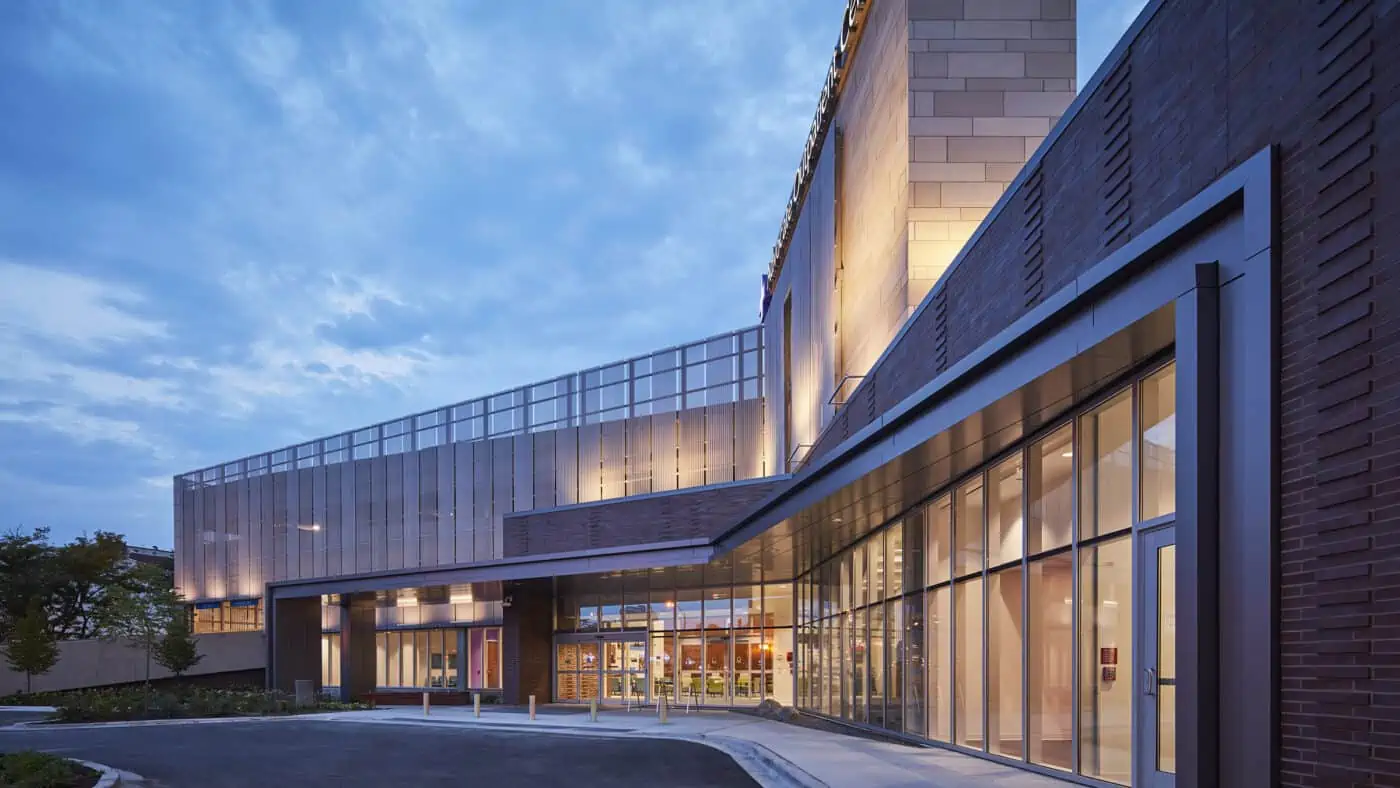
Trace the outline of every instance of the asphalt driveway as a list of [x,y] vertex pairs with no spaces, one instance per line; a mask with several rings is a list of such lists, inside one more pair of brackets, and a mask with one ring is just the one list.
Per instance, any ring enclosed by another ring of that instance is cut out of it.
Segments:
[[702,745],[680,741],[590,738],[529,732],[500,732],[475,729],[301,720],[161,726],[0,730],[0,752],[32,748],[95,761],[142,775],[155,788],[230,788],[245,786],[457,786],[468,784],[505,788],[547,785],[588,786],[753,786],[757,784],[727,755]]

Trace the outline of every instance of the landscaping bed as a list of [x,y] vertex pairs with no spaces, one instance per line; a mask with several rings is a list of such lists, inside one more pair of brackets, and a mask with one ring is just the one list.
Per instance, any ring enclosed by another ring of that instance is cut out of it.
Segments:
[[20,751],[11,753],[0,753],[0,785],[12,788],[90,788],[101,778],[98,772],[75,762],[50,754],[33,751]]
[[366,704],[344,703],[319,696],[313,705],[297,708],[293,697],[281,692],[258,689],[214,689],[193,687],[169,690],[148,689],[138,686],[24,694],[0,698],[0,705],[52,706],[58,710],[47,722],[67,723],[222,717],[250,717],[364,709]]

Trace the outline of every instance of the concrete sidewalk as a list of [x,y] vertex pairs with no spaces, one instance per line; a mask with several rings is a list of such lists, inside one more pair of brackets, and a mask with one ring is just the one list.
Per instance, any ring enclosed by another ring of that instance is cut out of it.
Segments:
[[897,788],[919,786],[946,788],[1064,788],[1071,783],[937,748],[915,747],[820,731],[743,714],[715,711],[671,712],[669,724],[661,725],[654,709],[600,712],[598,722],[591,722],[586,713],[542,713],[532,722],[525,711],[485,708],[478,719],[468,707],[434,707],[427,718],[413,706],[314,716],[334,721],[410,725],[438,725],[576,735],[673,738],[701,742],[728,752],[763,786],[801,785],[816,788]]

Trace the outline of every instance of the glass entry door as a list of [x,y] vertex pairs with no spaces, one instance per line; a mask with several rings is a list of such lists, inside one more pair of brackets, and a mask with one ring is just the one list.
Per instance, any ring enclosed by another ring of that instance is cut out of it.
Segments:
[[646,673],[647,665],[645,640],[629,640],[609,641],[604,643],[603,678],[603,702],[608,703],[643,703],[646,699]]
[[1173,788],[1176,783],[1176,625],[1176,548],[1174,528],[1168,527],[1143,534],[1142,566],[1140,595],[1141,603],[1142,667],[1139,678],[1138,744],[1136,751],[1140,785],[1150,788]]
[[594,699],[606,704],[645,703],[647,699],[647,644],[643,636],[585,636],[557,636],[555,648],[555,664],[556,678],[555,697],[556,701],[585,703]]

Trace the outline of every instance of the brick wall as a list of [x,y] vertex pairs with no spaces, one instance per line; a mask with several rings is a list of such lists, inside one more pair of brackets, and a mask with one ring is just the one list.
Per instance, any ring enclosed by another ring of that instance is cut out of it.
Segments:
[[1044,298],[1173,209],[1221,174],[1269,144],[1279,147],[1281,191],[1281,527],[1281,784],[1288,786],[1400,785],[1400,475],[1400,296],[1397,242],[1400,231],[1400,92],[1400,5],[1393,0],[1170,0],[1143,29],[960,265],[947,274],[891,353],[872,371],[811,452],[817,457],[984,342]]
[[743,484],[554,510],[506,517],[506,557],[514,557],[699,538],[712,538],[733,525],[737,518],[775,490],[782,482],[773,481]]
[[527,704],[530,695],[536,696],[537,704],[552,701],[553,609],[553,587],[551,579],[506,582],[503,591],[512,601],[503,611],[502,692],[504,702],[510,704]]

